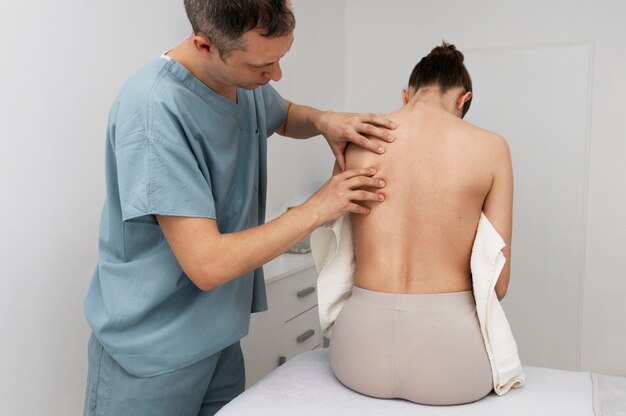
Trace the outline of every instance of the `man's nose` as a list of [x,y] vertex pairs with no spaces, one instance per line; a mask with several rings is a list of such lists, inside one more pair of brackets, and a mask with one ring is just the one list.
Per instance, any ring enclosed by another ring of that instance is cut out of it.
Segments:
[[279,81],[282,77],[282,70],[280,66],[280,63],[276,62],[266,73],[264,73],[265,77],[273,81]]

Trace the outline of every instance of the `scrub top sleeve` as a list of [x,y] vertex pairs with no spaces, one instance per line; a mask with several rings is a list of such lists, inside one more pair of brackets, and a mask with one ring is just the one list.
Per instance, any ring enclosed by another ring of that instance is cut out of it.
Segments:
[[267,129],[266,133],[267,137],[271,136],[284,122],[287,116],[287,108],[285,101],[275,89],[271,85],[267,84],[261,87],[260,87],[263,98],[266,116],[266,121]]
[[157,224],[155,214],[161,215],[216,218],[216,213],[209,172],[203,172],[184,134],[175,122],[169,125],[163,117],[159,117],[151,130],[144,132],[134,139],[119,141],[116,147],[117,175],[123,221],[130,221]]

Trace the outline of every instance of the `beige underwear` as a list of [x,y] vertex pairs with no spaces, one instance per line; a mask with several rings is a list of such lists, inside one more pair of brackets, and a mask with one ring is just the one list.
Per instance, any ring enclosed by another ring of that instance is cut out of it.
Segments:
[[399,398],[422,404],[435,405],[451,405],[467,403],[481,399],[493,390],[493,382],[491,369],[476,313],[475,300],[471,291],[436,294],[395,294],[371,291],[354,287],[351,297],[343,307],[333,329],[330,345],[330,360],[332,370],[341,383],[353,390],[366,395],[379,398]]

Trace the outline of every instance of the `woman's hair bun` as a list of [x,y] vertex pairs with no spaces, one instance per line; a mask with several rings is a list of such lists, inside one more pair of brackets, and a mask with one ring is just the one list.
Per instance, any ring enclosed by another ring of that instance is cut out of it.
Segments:
[[441,45],[434,48],[431,50],[430,55],[448,56],[457,59],[459,63],[463,63],[464,59],[464,55],[459,51],[457,50],[455,45],[447,43],[448,42],[443,41]]
[[[446,93],[450,88],[461,87],[467,92],[473,91],[471,78],[464,64],[464,55],[457,49],[455,45],[442,41],[442,44],[433,48],[429,54],[421,59],[416,65],[410,75],[408,84],[409,88],[416,92],[421,88],[432,87],[438,87],[441,93]],[[462,116],[464,116],[468,110],[471,102],[471,98],[463,106]]]

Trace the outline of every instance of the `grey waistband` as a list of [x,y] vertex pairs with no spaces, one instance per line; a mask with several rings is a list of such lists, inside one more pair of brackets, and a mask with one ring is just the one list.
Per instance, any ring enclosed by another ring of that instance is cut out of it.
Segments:
[[372,291],[354,286],[350,300],[358,303],[377,308],[394,310],[411,311],[443,311],[464,309],[466,308],[475,309],[475,301],[472,291],[451,292],[447,293],[419,294],[401,294]]

